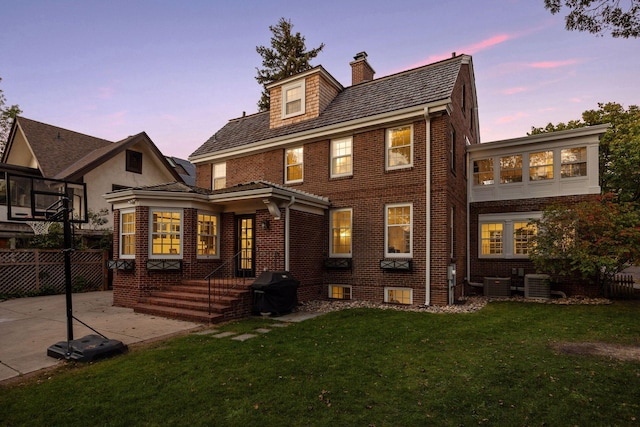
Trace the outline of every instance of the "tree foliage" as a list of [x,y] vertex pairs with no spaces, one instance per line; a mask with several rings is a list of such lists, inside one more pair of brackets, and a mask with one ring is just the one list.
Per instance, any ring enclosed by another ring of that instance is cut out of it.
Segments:
[[615,203],[611,195],[604,195],[595,200],[568,205],[558,204],[546,208],[541,219],[533,222],[538,230],[534,238],[534,247],[530,256],[537,270],[561,276],[575,276],[603,285],[613,280],[615,275],[640,260],[640,211],[631,203]]
[[598,103],[598,110],[588,110],[582,113],[582,120],[572,120],[567,123],[549,124],[547,126],[538,128],[532,127],[530,134],[537,134],[577,128],[581,127],[607,123],[611,126],[603,136],[600,142],[600,183],[603,193],[613,193],[619,201],[628,202],[640,202],[640,108],[633,104],[625,110],[623,106],[617,103],[610,102],[608,103]]
[[[1,155],[8,140],[10,130],[14,119],[18,115],[23,112],[16,103],[16,105],[6,106],[6,99],[1,88],[0,91],[0,155]],[[0,82],[3,80],[0,78]]]
[[[305,44],[305,37],[298,32],[292,33],[293,24],[284,18],[280,18],[278,25],[268,27],[272,33],[271,42],[271,47],[257,46],[256,51],[262,58],[262,69],[256,68],[257,72],[256,80],[263,86],[296,74],[311,68],[310,61],[320,53],[324,47],[324,42],[314,49],[307,51]],[[269,92],[265,87],[258,103],[259,112],[269,110],[270,106]]]
[[593,34],[601,35],[605,32],[610,31],[613,38],[619,38],[640,37],[640,0],[628,0],[624,2],[628,7],[624,11],[620,4],[620,0],[545,0],[545,7],[553,14],[559,13],[564,6],[570,11],[565,17],[566,30],[586,31]]

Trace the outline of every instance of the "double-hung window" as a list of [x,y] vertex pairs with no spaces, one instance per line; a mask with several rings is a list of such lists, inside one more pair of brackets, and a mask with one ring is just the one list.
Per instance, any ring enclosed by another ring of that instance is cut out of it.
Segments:
[[120,258],[135,258],[135,238],[136,232],[135,215],[135,211],[131,210],[129,211],[121,211],[120,216],[120,252],[119,254]]
[[404,126],[388,129],[386,135],[386,169],[391,170],[405,168],[413,166],[413,126],[411,125]]
[[385,257],[398,257],[403,258],[412,257],[412,204],[409,203],[405,204],[397,204],[387,205],[385,209],[385,224],[386,228],[385,237]]
[[533,238],[536,234],[537,230],[535,226],[531,221],[541,217],[541,212],[528,212],[524,213],[484,214],[479,216],[479,258],[524,258],[528,257],[534,246]]
[[587,176],[587,151],[586,147],[580,147],[576,148],[561,149],[561,177],[565,178],[583,176]]
[[353,172],[352,148],[353,142],[351,136],[346,138],[336,139],[331,141],[331,177],[351,176]]
[[219,252],[218,239],[218,216],[214,214],[204,213],[198,213],[198,230],[197,253],[198,257],[218,257]]
[[473,180],[474,185],[490,185],[494,184],[494,175],[493,158],[487,158],[489,159],[476,160],[473,164]]
[[518,155],[505,156],[500,158],[500,184],[514,183],[518,183],[522,182],[522,155],[518,154]]
[[351,257],[352,251],[352,209],[338,209],[332,211],[330,219],[331,223],[330,250],[330,257]]
[[481,224],[481,255],[486,256],[503,256],[504,236],[503,230],[504,226],[503,223],[499,222],[497,223],[485,223]]
[[150,257],[163,258],[181,258],[182,250],[182,210],[151,210],[150,256]]
[[285,183],[294,183],[303,182],[303,147],[296,147],[294,148],[290,148],[285,150]]
[[214,190],[221,189],[226,187],[226,162],[221,162],[223,163],[218,163],[213,165],[212,178],[212,189]]
[[305,80],[301,80],[282,87],[282,119],[303,114],[305,113]]
[[541,152],[529,153],[529,175],[531,181],[536,181],[553,179],[554,175],[553,166],[553,151],[545,151]]

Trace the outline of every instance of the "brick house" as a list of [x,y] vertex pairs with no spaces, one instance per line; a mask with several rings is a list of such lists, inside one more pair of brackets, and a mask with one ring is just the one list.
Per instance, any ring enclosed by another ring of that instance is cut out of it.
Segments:
[[[510,145],[533,152],[527,144],[548,143],[555,151],[554,137],[526,139],[491,145],[479,144],[477,102],[472,58],[462,54],[445,60],[377,79],[364,51],[353,58],[351,86],[343,87],[321,65],[269,85],[271,110],[230,120],[188,158],[196,167],[196,186],[172,184],[134,188],[106,195],[114,207],[114,303],[148,312],[212,321],[211,292],[198,279],[227,264],[233,266],[226,275],[253,277],[268,269],[288,271],[301,282],[298,299],[351,299],[413,305],[451,305],[465,293],[465,282],[486,274],[505,274],[488,268],[485,261],[496,261],[478,254],[479,231],[490,214],[518,211],[523,197],[535,199],[533,210],[539,209],[538,196],[572,195],[570,188],[564,193],[523,193],[502,191],[498,205],[474,183],[476,171],[490,155],[500,159],[500,149],[515,156]],[[581,147],[589,142],[589,162],[593,162],[593,141],[597,160],[597,130],[580,140]],[[248,313],[249,297],[245,295],[243,304],[227,310],[226,318]],[[597,183],[588,192],[598,192],[597,171],[589,167],[589,184],[594,175]],[[487,176],[483,176],[485,193],[491,189]],[[206,306],[207,316],[194,313]],[[586,194],[577,183],[579,195]],[[153,304],[172,306],[162,309]]]
[[[115,208],[115,222],[122,231],[135,222],[135,236],[116,232],[114,248],[118,258],[134,260],[132,270],[118,269],[114,279],[114,300],[117,305],[135,306],[140,299],[165,285],[201,278],[243,249],[249,276],[268,268],[287,270],[300,280],[299,299],[347,298],[417,305],[446,305],[462,294],[462,285],[466,272],[466,205],[465,146],[478,143],[478,123],[472,57],[462,55],[376,80],[365,53],[360,53],[351,61],[353,84],[345,88],[320,66],[270,85],[271,111],[232,119],[189,157],[196,166],[196,187],[172,185],[132,189],[106,195]],[[176,230],[170,243],[150,249],[162,236],[149,237],[147,227],[156,230],[168,227]],[[149,260],[177,259],[176,271],[148,270]],[[201,231],[215,227],[210,249],[197,244],[209,238]],[[267,265],[262,254],[279,253],[277,265]],[[166,218],[175,213],[174,223]]]

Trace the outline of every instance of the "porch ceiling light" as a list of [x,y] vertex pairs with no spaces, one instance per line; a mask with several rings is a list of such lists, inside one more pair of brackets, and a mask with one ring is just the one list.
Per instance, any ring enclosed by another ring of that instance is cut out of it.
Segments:
[[274,218],[275,220],[279,220],[281,215],[280,210],[276,203],[273,201],[269,199],[263,199],[263,202],[267,207],[270,213]]

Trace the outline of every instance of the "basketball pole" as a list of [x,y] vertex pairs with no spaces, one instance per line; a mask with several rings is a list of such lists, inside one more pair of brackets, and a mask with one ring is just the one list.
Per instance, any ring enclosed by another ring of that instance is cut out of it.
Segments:
[[63,222],[64,260],[65,282],[66,303],[67,323],[67,349],[68,357],[71,353],[71,342],[73,339],[73,320],[72,297],[71,258],[71,253],[73,250],[73,246],[71,228],[69,218],[69,198],[64,195],[62,199],[63,213]]

